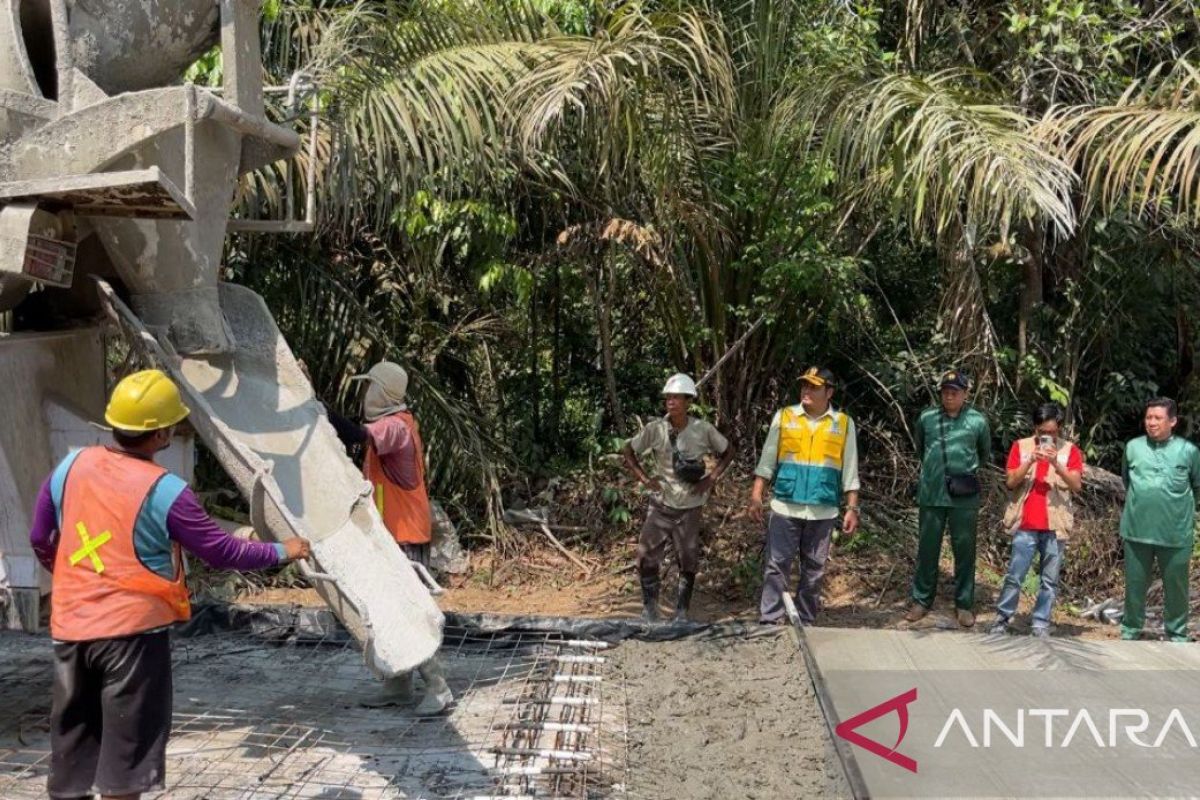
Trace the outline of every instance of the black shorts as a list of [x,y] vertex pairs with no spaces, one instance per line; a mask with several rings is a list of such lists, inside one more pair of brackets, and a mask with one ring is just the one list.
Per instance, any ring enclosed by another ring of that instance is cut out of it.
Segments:
[[47,789],[51,798],[78,798],[97,792],[104,795],[132,794],[164,788],[166,747],[171,725],[173,693],[169,636],[166,630],[126,637],[82,642],[58,642],[54,644],[55,668],[50,729],[52,754]]

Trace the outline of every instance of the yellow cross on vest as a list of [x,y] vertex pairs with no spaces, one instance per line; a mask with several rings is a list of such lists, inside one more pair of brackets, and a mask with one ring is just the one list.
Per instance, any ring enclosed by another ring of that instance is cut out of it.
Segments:
[[93,540],[82,522],[77,522],[76,529],[80,537],[82,544],[81,548],[70,555],[69,562],[71,566],[75,566],[85,558],[89,558],[92,566],[97,574],[103,573],[105,567],[97,551],[101,545],[109,541],[112,537],[111,532],[105,531]]

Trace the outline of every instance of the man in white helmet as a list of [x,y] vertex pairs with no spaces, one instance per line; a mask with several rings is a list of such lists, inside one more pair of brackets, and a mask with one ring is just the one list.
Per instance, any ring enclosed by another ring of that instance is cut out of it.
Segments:
[[[692,597],[699,559],[699,538],[702,509],[715,483],[725,472],[734,457],[734,449],[726,438],[710,423],[688,415],[690,406],[697,393],[695,382],[684,373],[669,377],[662,391],[667,415],[650,422],[624,446],[622,453],[626,466],[638,481],[651,490],[649,507],[639,540],[637,558],[645,620],[656,621],[659,617],[660,567],[668,540],[674,545],[680,572],[680,581],[676,597],[675,620],[685,620]],[[645,470],[638,458],[648,452],[652,453],[656,476],[652,477]],[[720,462],[708,473],[704,456],[717,455]]]

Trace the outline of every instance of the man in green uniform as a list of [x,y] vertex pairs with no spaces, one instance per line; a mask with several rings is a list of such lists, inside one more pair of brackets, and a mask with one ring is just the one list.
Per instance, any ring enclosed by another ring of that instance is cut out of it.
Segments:
[[940,385],[941,404],[921,412],[914,431],[917,454],[921,462],[917,501],[919,508],[919,541],[916,567],[911,593],[913,602],[904,619],[915,623],[927,614],[934,603],[943,535],[948,526],[954,559],[955,601],[958,623],[964,627],[973,627],[975,620],[973,611],[975,579],[976,534],[980,497],[977,474],[980,467],[991,460],[991,434],[986,418],[966,401],[971,382],[965,372],[955,369],[943,374]]
[[1200,486],[1200,450],[1189,441],[1173,434],[1177,421],[1176,403],[1168,398],[1154,398],[1147,403],[1144,419],[1146,435],[1130,441],[1125,448],[1123,478],[1127,493],[1120,529],[1124,545],[1125,571],[1125,600],[1121,637],[1130,640],[1138,638],[1145,622],[1145,601],[1154,561],[1158,561],[1162,577],[1164,597],[1164,626],[1167,637],[1174,642],[1188,642],[1189,580],[1189,562],[1194,543],[1195,488]]

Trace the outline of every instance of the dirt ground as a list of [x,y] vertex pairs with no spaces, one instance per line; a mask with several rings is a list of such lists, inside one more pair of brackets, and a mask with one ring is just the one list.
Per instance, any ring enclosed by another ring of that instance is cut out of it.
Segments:
[[[446,581],[446,593],[439,598],[439,605],[447,611],[578,617],[634,616],[641,612],[640,594],[632,570],[595,570],[590,575],[572,571],[564,558],[556,572],[519,571],[498,582],[485,554],[473,557],[474,569],[468,576],[453,577]],[[908,604],[907,592],[910,575],[901,574],[903,564],[883,574],[861,557],[835,555],[831,558],[824,593],[824,608],[817,624],[830,627],[901,628],[960,630],[955,622],[950,577],[952,565],[948,558],[943,565],[938,600],[931,614],[913,627],[901,620]],[[700,622],[756,621],[757,611],[755,597],[730,597],[727,587],[702,571],[692,609],[692,617]],[[1117,639],[1119,628],[1075,617],[1062,602],[1056,607],[1053,635],[1091,639]],[[237,601],[260,604],[324,605],[318,594],[308,589],[268,589],[238,594]],[[977,628],[991,622],[998,590],[999,575],[977,574]],[[1023,597],[1015,625],[1016,631],[1026,631],[1033,598]],[[672,598],[673,575],[665,574],[662,608],[667,611]],[[549,552],[537,554],[537,560],[553,563],[556,554]]]
[[[470,573],[443,580],[448,592],[437,599],[443,610],[555,616],[611,617],[639,615],[641,598],[632,561],[645,503],[637,487],[617,470],[606,478],[565,484],[555,493],[553,526],[571,557],[554,547],[536,529],[516,528],[507,556],[499,557],[486,546],[470,551]],[[855,541],[835,543],[827,567],[823,611],[817,624],[832,627],[902,628],[915,552],[915,520],[897,521],[904,508],[878,496]],[[762,525],[749,519],[745,511],[747,476],[735,476],[718,484],[707,507],[702,528],[701,568],[692,609],[693,618],[703,622],[756,620],[764,535]],[[1072,565],[1107,564],[1091,549],[1086,559],[1068,551],[1066,575],[1056,609],[1054,635],[1095,639],[1117,638],[1118,628],[1077,618],[1072,607],[1085,601],[1070,581]],[[991,622],[1008,551],[982,533],[977,571],[976,612],[980,626]],[[915,627],[959,630],[953,618],[951,577],[952,566],[948,545],[944,550],[938,599],[933,612]],[[255,602],[294,602],[322,604],[315,594],[304,590],[253,590],[247,584],[227,598]],[[618,488],[630,513],[625,521],[617,524],[608,518],[609,503],[603,488]],[[670,565],[664,573],[663,608],[673,602],[675,576]],[[1023,596],[1016,629],[1025,630],[1033,597]],[[1094,589],[1098,601],[1117,590],[1110,587]]]
[[761,636],[707,640],[692,639],[666,643],[626,642],[612,652],[614,663],[624,671],[628,701],[630,797],[650,799],[662,798],[749,798],[844,797],[849,794],[838,767],[828,735],[794,638],[783,630],[765,630]]

